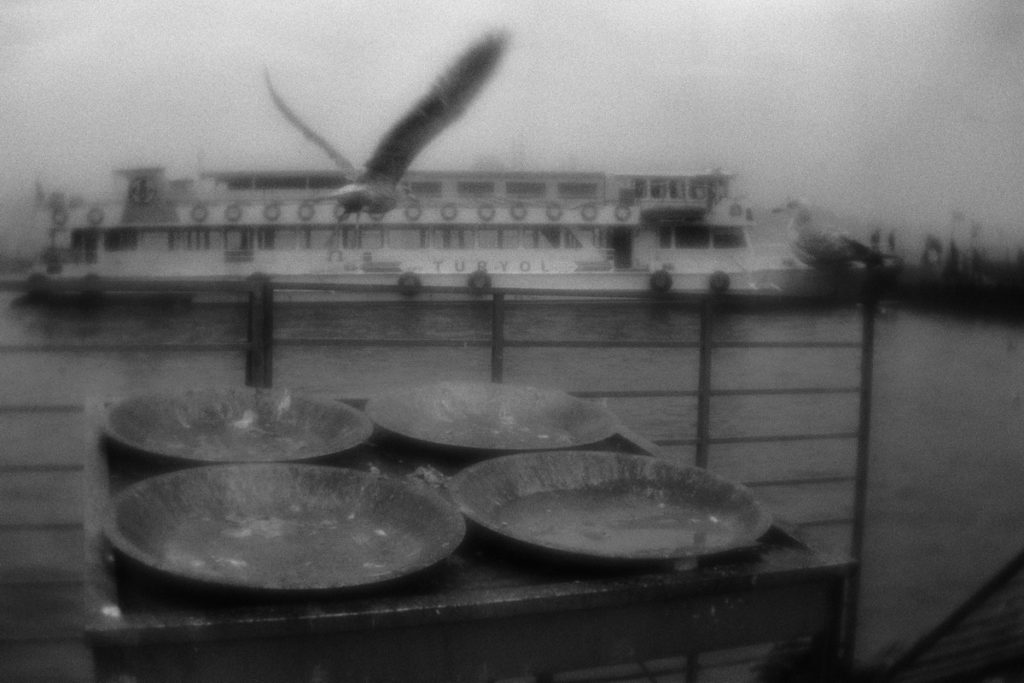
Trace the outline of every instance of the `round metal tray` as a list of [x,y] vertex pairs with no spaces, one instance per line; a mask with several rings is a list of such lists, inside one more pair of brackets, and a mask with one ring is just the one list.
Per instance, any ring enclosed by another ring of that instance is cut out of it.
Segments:
[[753,545],[768,529],[772,518],[745,487],[698,468],[680,466],[649,456],[591,451],[563,451],[507,455],[472,465],[455,475],[447,485],[461,511],[472,521],[501,538],[547,553],[592,560],[634,562],[665,561],[710,555]]
[[561,391],[509,384],[458,382],[443,382],[408,389],[373,398],[366,407],[367,414],[373,422],[386,431],[420,443],[442,448],[457,454],[489,454],[579,447],[606,439],[616,432],[618,421],[612,413],[596,403],[576,398]]
[[210,588],[286,594],[337,592],[366,588],[412,575],[439,563],[457,548],[465,532],[464,520],[454,507],[427,486],[348,469],[304,464],[244,464],[191,468],[143,480],[116,495],[105,522],[105,533],[118,553],[160,576]]
[[151,394],[128,397],[113,404],[107,411],[104,431],[112,441],[132,452],[180,461],[208,463],[231,463],[311,460],[341,453],[363,443],[372,433],[373,425],[363,413],[342,403],[315,399],[295,394],[286,389],[257,389],[240,387],[191,390],[175,394]]

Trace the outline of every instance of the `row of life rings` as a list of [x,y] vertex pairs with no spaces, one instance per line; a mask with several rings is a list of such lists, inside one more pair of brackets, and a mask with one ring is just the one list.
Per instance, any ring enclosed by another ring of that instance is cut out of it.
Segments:
[[[496,208],[490,204],[483,204],[477,207],[477,217],[484,222],[491,222],[496,217]],[[522,221],[527,217],[528,207],[520,202],[509,206],[509,214],[515,221]],[[599,209],[595,204],[586,204],[580,208],[580,215],[583,220],[590,222],[597,220]],[[545,208],[545,216],[552,221],[557,221],[562,218],[564,211],[560,204],[550,203]],[[444,220],[453,221],[458,217],[459,207],[452,203],[448,203],[441,207],[440,214]],[[404,215],[407,220],[416,221],[422,217],[423,211],[419,204],[410,204],[405,207]],[[627,206],[621,205],[615,208],[614,216],[618,221],[626,221],[630,219],[633,211]]]
[[[400,293],[406,296],[415,296],[422,288],[422,280],[416,273],[409,271],[405,271],[399,276],[397,283]],[[484,270],[477,270],[468,276],[466,283],[469,289],[475,294],[481,294],[489,290],[492,285],[492,280],[490,275]]]
[[[665,269],[653,272],[649,279],[649,286],[651,290],[657,293],[664,293],[669,291],[674,283],[671,274]],[[708,282],[708,287],[711,292],[717,294],[721,294],[727,291],[731,284],[728,274],[722,271],[715,271],[710,276]]]

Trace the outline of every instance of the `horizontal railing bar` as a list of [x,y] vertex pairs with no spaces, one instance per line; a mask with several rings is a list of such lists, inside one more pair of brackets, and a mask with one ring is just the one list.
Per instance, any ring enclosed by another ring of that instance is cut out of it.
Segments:
[[0,523],[0,531],[25,531],[48,530],[79,530],[83,528],[83,522],[55,522],[51,523]]
[[843,348],[860,349],[860,343],[853,341],[798,341],[794,342],[784,341],[713,341],[712,348],[733,348],[742,349],[757,348],[780,349],[819,348]]
[[658,398],[681,397],[694,397],[699,393],[695,390],[589,390],[587,391],[571,391],[570,394],[577,397],[590,399],[595,398]]
[[783,395],[796,395],[805,394],[809,395],[830,394],[842,394],[859,393],[860,389],[856,387],[794,387],[790,388],[779,388],[775,389],[769,388],[745,389],[711,389],[710,396],[760,396]]
[[489,339],[469,339],[465,340],[443,339],[401,339],[325,338],[274,338],[273,342],[275,346],[307,347],[316,346],[361,347],[369,346],[380,347],[428,347],[432,348],[443,347],[459,348],[478,347],[488,347],[492,344]]
[[855,481],[855,477],[851,476],[835,476],[831,477],[819,477],[815,478],[811,477],[800,479],[757,480],[755,481],[743,481],[744,485],[751,488],[759,487],[786,486],[820,485],[838,483],[845,483]]
[[698,440],[695,438],[661,438],[657,439],[652,439],[653,443],[659,446],[692,446],[697,444]]
[[14,404],[8,405],[0,405],[0,414],[17,413],[78,413],[84,411],[84,407],[79,404],[54,404],[48,405]]
[[797,441],[820,440],[833,440],[857,438],[858,434],[854,432],[839,432],[837,433],[799,434],[767,435],[762,435],[731,437],[713,437],[708,441],[712,444],[729,444]]
[[854,523],[854,518],[850,517],[845,517],[843,518],[827,518],[803,521],[796,523],[801,527],[810,527],[831,526],[846,525]]
[[6,465],[0,466],[0,474],[27,473],[42,472],[70,472],[83,470],[83,464],[55,464],[13,465]]
[[24,353],[79,352],[83,353],[130,352],[213,352],[246,350],[250,345],[246,342],[226,342],[222,343],[186,344],[134,343],[105,343],[39,344],[4,345],[0,347],[0,353]]

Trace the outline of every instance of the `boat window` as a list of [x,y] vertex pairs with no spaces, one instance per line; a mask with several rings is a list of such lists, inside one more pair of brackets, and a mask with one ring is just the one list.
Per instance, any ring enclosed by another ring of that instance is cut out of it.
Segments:
[[520,231],[516,228],[506,228],[500,230],[500,235],[501,247],[504,248],[514,249],[519,247],[520,238]]
[[276,230],[273,228],[258,228],[256,231],[256,244],[258,249],[265,250],[273,250],[275,247],[275,242]]
[[399,228],[388,230],[388,243],[390,247],[400,249],[420,249],[426,246],[426,228]]
[[567,228],[564,234],[564,243],[565,248],[578,249],[586,247],[591,247],[596,244],[595,235],[595,230],[592,228],[575,228],[571,229]]
[[250,231],[247,229],[228,229],[225,234],[225,248],[228,250],[247,250],[252,248],[251,243]]
[[645,179],[635,179],[634,182],[634,194],[636,198],[643,198],[647,196],[647,184]]
[[431,245],[435,248],[440,249],[463,249],[468,248],[472,243],[471,239],[472,235],[471,231],[465,228],[445,227],[438,227],[433,229]]
[[209,248],[215,250],[223,250],[224,246],[224,233],[220,230],[210,230],[206,233],[209,240]]
[[[291,250],[296,249],[298,245],[298,238],[297,231],[293,229],[278,229],[276,237],[276,248],[280,249]],[[207,239],[209,236],[207,233]]]
[[543,182],[509,181],[506,184],[506,194],[524,197],[543,197],[547,195],[547,185]]
[[565,198],[593,198],[597,196],[598,186],[594,183],[568,182],[563,183],[558,183],[558,195]]
[[461,196],[471,196],[476,197],[493,195],[495,191],[495,184],[492,182],[470,181],[457,182],[457,193]]
[[[347,249],[354,249],[359,248],[358,228],[350,225],[340,227],[340,248]],[[332,242],[332,248],[337,248],[339,243],[339,235],[336,230]]]
[[365,249],[378,249],[384,247],[384,237],[383,230],[379,228],[373,228],[363,227],[360,232],[360,248]]
[[651,198],[659,199],[665,197],[667,192],[666,181],[659,179],[657,180],[652,180],[650,184],[650,194]]
[[339,175],[330,174],[332,175],[315,175],[307,177],[307,185],[309,189],[334,189],[347,184],[344,179]]
[[666,225],[661,225],[659,228],[659,247],[663,249],[671,248],[672,244],[672,230],[670,226]]
[[677,225],[673,228],[675,247],[687,249],[705,249],[709,247],[709,231],[707,227],[702,225],[688,224],[684,225]]
[[745,246],[744,235],[742,229],[730,227],[715,228],[712,232],[712,247],[717,248],[727,249],[730,248],[741,248]]
[[526,248],[549,249],[560,247],[561,229],[557,226],[547,226],[549,227],[532,228],[524,229],[522,245]]
[[491,249],[499,247],[498,236],[498,230],[490,228],[481,228],[477,230],[477,248],[484,249]]
[[137,230],[128,228],[116,229],[105,231],[103,239],[104,249],[107,251],[116,251],[133,250],[137,249],[139,243]]
[[705,199],[708,195],[708,189],[706,183],[702,182],[695,182],[690,184],[690,199]]
[[419,181],[419,182],[409,182],[409,189],[410,193],[416,196],[440,196],[442,193],[442,183],[439,181]]
[[165,236],[159,231],[146,231],[141,234],[139,242],[139,250],[156,251],[163,250],[167,243]]
[[332,228],[320,228],[318,229],[307,229],[305,232],[305,247],[309,249],[333,249],[335,246],[335,230]]
[[668,194],[670,198],[679,198],[681,194],[680,190],[683,181],[671,180],[668,185]]

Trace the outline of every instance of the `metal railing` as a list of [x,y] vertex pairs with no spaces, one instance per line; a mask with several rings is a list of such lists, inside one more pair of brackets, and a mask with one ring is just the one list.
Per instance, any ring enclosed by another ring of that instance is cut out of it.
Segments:
[[[494,288],[477,295],[477,302],[490,300],[490,330],[488,336],[469,339],[436,339],[275,337],[275,293],[294,290],[345,293],[402,294],[397,286],[343,285],[276,281],[259,275],[244,280],[155,282],[119,280],[89,283],[91,289],[112,293],[225,293],[246,298],[248,334],[246,342],[207,343],[73,344],[0,345],[0,353],[135,352],[165,353],[207,351],[245,351],[245,384],[256,387],[269,387],[275,382],[274,357],[279,347],[419,347],[488,348],[491,381],[505,381],[507,350],[517,348],[613,348],[689,350],[698,352],[698,372],[696,388],[640,388],[573,391],[575,395],[587,398],[696,398],[696,426],[694,434],[652,439],[657,446],[693,446],[696,466],[710,467],[712,445],[842,439],[856,441],[856,464],[852,476],[806,477],[749,483],[756,486],[786,485],[801,486],[844,483],[853,485],[852,516],[804,521],[806,525],[849,524],[851,556],[862,562],[868,472],[875,319],[877,290],[869,286],[860,305],[860,338],[847,341],[721,341],[714,338],[714,324],[720,308],[727,306],[735,297],[708,293],[699,295],[655,294],[596,291],[573,293],[573,298],[637,299],[689,307],[699,316],[697,341],[509,339],[506,334],[506,300],[523,295],[524,291]],[[713,382],[713,351],[717,349],[845,349],[859,354],[859,382],[856,386],[716,389]],[[712,398],[739,396],[807,396],[828,395],[857,395],[859,404],[856,429],[836,432],[740,436],[715,436],[711,430]],[[844,650],[848,663],[852,663],[859,597],[859,580],[856,572],[850,584]],[[0,413],[73,409],[77,406],[37,406],[0,403]],[[541,300],[567,296],[562,290],[529,290],[529,298]],[[431,293],[465,295],[466,288],[431,288]],[[14,289],[19,287],[0,285],[0,289]]]

